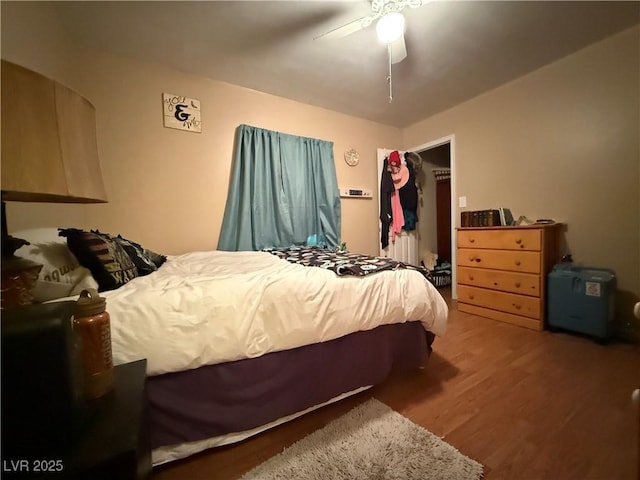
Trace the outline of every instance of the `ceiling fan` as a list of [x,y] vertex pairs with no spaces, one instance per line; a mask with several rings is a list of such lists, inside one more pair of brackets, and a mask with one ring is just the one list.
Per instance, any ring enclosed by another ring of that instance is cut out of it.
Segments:
[[407,55],[406,46],[404,38],[404,18],[400,12],[406,7],[415,8],[419,7],[428,0],[371,0],[371,6],[372,14],[355,20],[316,37],[314,39],[329,39],[342,38],[370,26],[377,19],[376,30],[379,41],[388,46],[390,64],[391,63],[395,64],[403,60]]

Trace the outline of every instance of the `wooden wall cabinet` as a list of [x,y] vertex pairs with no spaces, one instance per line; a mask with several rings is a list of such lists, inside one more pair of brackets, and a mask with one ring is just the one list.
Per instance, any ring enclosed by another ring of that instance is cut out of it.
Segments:
[[554,264],[560,262],[559,242],[562,229],[562,224],[515,227],[474,227],[457,229],[457,274],[458,310],[536,330],[544,330],[546,304],[545,299],[546,279]]

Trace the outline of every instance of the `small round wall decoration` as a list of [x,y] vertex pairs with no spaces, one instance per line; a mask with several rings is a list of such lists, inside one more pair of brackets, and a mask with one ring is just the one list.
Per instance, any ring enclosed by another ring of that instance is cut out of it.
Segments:
[[358,151],[353,148],[349,148],[349,149],[345,151],[344,158],[345,156],[345,162],[350,166],[356,166],[359,162],[359,155]]

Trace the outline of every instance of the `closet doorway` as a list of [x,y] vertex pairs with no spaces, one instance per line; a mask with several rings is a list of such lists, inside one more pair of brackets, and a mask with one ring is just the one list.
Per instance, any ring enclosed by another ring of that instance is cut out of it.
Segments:
[[423,172],[427,189],[423,191],[423,205],[425,216],[430,219],[428,236],[432,237],[429,243],[433,251],[437,254],[440,261],[451,262],[452,247],[451,242],[451,200],[450,167],[450,144],[449,143],[420,152],[423,162]]

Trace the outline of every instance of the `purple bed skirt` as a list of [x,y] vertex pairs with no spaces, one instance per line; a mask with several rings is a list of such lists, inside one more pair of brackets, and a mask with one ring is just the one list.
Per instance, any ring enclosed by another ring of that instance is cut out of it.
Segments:
[[343,393],[382,382],[392,370],[413,369],[424,365],[430,353],[434,335],[426,332],[420,322],[408,322],[403,324],[384,325],[368,331],[357,332],[337,339],[289,350],[271,353],[255,358],[202,367],[192,370],[149,377],[148,382],[152,448],[194,441],[255,428],[329,400]]

